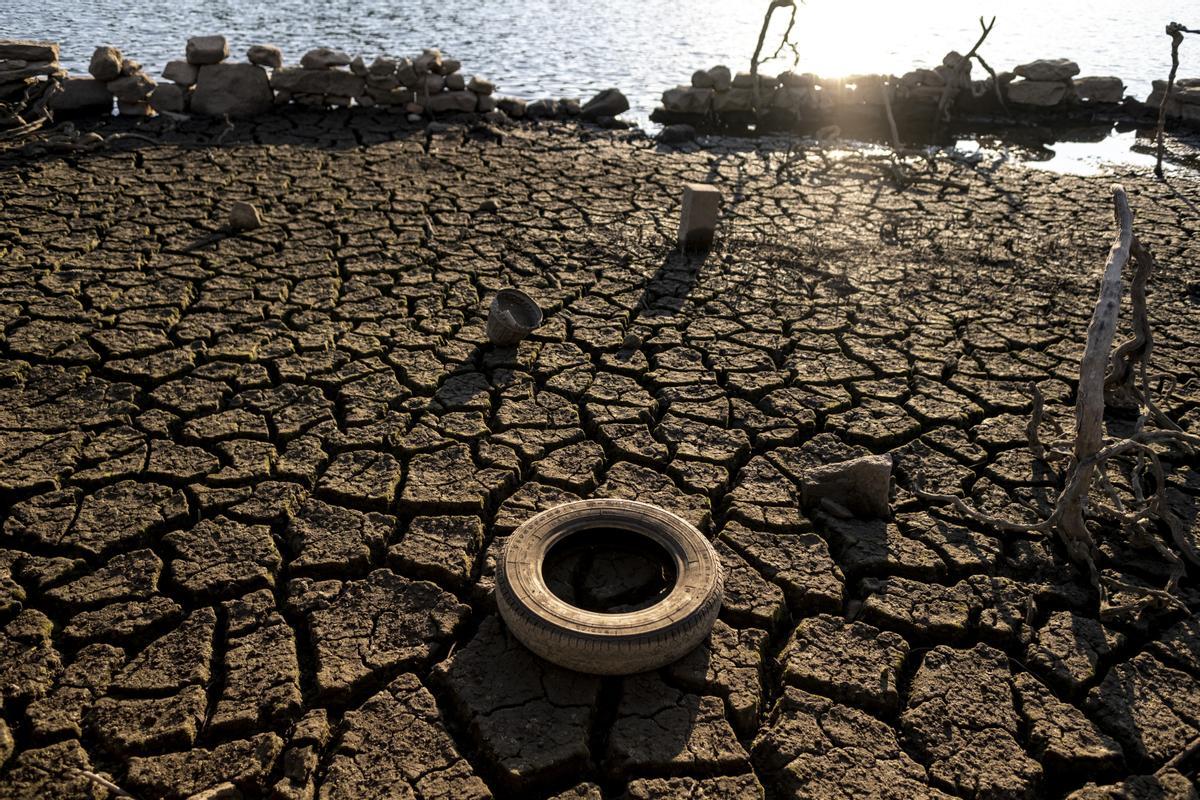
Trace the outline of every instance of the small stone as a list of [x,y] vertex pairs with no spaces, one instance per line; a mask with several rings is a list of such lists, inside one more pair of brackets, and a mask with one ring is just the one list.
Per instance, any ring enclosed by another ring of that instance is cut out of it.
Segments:
[[306,52],[301,60],[301,67],[314,70],[322,70],[337,67],[349,66],[353,60],[346,52],[324,47],[319,47]]
[[705,250],[711,245],[716,227],[721,200],[720,189],[710,184],[687,183],[683,190],[678,240],[679,247],[684,250]]
[[263,222],[258,208],[254,205],[249,203],[239,201],[232,204],[229,217],[229,226],[232,231],[239,232],[256,230],[262,226]]
[[279,47],[272,45],[253,45],[247,51],[247,58],[250,63],[261,66],[276,69],[282,68],[283,64],[283,59],[281,51]]
[[186,47],[186,59],[188,63],[195,65],[211,65],[219,63],[229,56],[230,52],[225,37],[218,35],[193,37],[188,40]]
[[95,49],[89,64],[89,72],[96,80],[107,83],[120,77],[124,58],[119,50],[110,46],[100,46]]

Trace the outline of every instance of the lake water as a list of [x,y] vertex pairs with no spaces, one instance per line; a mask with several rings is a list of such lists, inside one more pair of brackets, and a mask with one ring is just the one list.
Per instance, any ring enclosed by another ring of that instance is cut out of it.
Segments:
[[[274,43],[283,48],[286,61],[295,62],[310,47],[326,45],[365,55],[409,55],[433,45],[463,62],[465,71],[491,77],[504,93],[528,98],[573,96],[585,99],[599,89],[617,85],[631,99],[633,120],[644,124],[664,88],[688,81],[693,70],[723,63],[734,69],[747,69],[768,0],[329,0],[167,0],[152,4],[125,0],[0,0],[0,35],[59,40],[65,64],[82,72],[96,44],[113,44],[157,73],[167,61],[182,57],[189,35],[224,33],[238,58],[251,43]],[[1162,30],[1169,20],[1200,27],[1200,4],[1193,0],[1096,0],[1069,2],[1046,0],[809,0],[798,8],[794,38],[799,44],[799,70],[832,76],[864,72],[903,72],[915,66],[935,66],[948,50],[968,51],[979,34],[978,16],[997,14],[997,24],[979,52],[999,71],[1039,57],[1068,57],[1078,61],[1084,74],[1124,77],[1128,92],[1144,99],[1152,79],[1165,77],[1170,65],[1169,40]],[[1181,50],[1181,76],[1200,75],[1200,37],[1189,37]],[[792,65],[783,57],[763,69],[778,72]],[[767,39],[777,43],[780,24]]]

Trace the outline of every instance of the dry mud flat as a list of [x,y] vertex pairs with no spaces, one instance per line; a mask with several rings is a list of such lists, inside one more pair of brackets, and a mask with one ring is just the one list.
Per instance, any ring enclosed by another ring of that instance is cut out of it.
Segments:
[[[392,118],[361,113],[286,116],[256,125],[149,131],[159,145],[130,140],[89,155],[0,156],[0,516],[0,798],[112,796],[98,774],[138,797],[420,798],[929,797],[1194,797],[1195,759],[1172,763],[1200,734],[1200,628],[1193,613],[1124,624],[1097,621],[1085,579],[1048,540],[979,531],[917,500],[906,488],[919,470],[928,489],[965,491],[986,509],[1020,519],[1047,496],[1047,476],[1024,446],[1031,382],[1048,398],[1047,417],[1068,424],[1083,331],[1113,228],[1107,180],[944,165],[938,180],[899,190],[858,155],[838,161],[731,142],[683,152],[565,128],[394,132]],[[506,634],[491,604],[492,560],[504,537],[537,509],[586,495],[653,501],[690,519],[715,541],[727,570],[727,600],[709,645],[659,673],[601,681],[539,662]],[[1153,282],[1154,363],[1181,387],[1162,405],[1186,426],[1200,425],[1200,263],[1195,182],[1176,178],[1173,187],[1127,177],[1139,233],[1162,265]],[[848,521],[797,510],[807,470],[864,452],[895,454],[898,485],[891,522]],[[706,257],[682,258],[671,247],[682,182],[715,181],[728,201],[719,243]],[[511,283],[535,294],[547,323],[516,350],[480,346],[489,294]],[[1133,582],[1161,583],[1166,567],[1151,553],[1107,542],[1102,567]],[[1195,460],[1172,463],[1169,501],[1199,538],[1200,477]],[[221,232],[229,203],[242,198],[261,207],[267,226],[235,237]]]

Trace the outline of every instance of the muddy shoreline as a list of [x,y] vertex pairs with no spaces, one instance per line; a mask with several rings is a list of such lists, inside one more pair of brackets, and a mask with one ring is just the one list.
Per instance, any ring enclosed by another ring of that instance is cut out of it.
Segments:
[[[916,498],[910,486],[963,493],[989,512],[1026,520],[1052,500],[1053,481],[1025,446],[1032,383],[1046,396],[1046,419],[1069,429],[1083,335],[1113,231],[1108,183],[1122,181],[1160,269],[1150,283],[1155,367],[1177,383],[1159,405],[1186,428],[1199,427],[1200,181],[1181,172],[1164,184],[1132,170],[1098,178],[1048,174],[997,161],[938,160],[938,172],[899,181],[884,157],[728,137],[667,147],[636,131],[606,131],[565,124],[401,126],[394,115],[368,109],[285,112],[250,121],[106,119],[79,132],[136,133],[96,149],[0,149],[0,699],[0,797],[107,797],[92,771],[139,797],[191,797],[231,782],[245,797],[606,798],[868,796],[1107,797],[1095,784],[1194,797],[1197,759],[1174,761],[1200,733],[1200,598],[1192,571],[1180,587],[1191,612],[1116,623],[1096,618],[1097,599],[1056,541],[979,529]],[[491,602],[492,563],[506,535],[538,509],[588,495],[646,500],[682,515],[715,541],[726,570],[726,601],[709,644],[659,673],[602,681],[542,664],[507,635]],[[892,520],[872,522],[798,510],[807,471],[870,451],[896,459]],[[726,201],[712,251],[685,257],[674,248],[680,188],[689,180],[717,184]],[[492,292],[515,284],[539,300],[546,323],[516,349],[487,347],[483,322]],[[1116,535],[1102,537],[1102,567],[1131,582],[1159,583],[1164,563]],[[1200,539],[1200,462],[1170,461],[1168,502]],[[255,203],[266,224],[238,235],[224,228],[233,201]]]

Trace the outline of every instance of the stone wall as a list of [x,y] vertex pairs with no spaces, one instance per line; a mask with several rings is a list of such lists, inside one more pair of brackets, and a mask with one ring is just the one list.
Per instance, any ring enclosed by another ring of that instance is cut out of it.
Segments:
[[[950,52],[938,66],[913,70],[900,76],[873,74],[832,79],[788,71],[775,75],[733,73],[724,65],[694,72],[689,85],[673,86],[662,93],[662,104],[650,118],[663,123],[683,122],[734,126],[752,121],[774,128],[852,122],[857,119],[884,122],[885,93],[897,120],[915,119],[931,121],[936,109],[949,92],[949,113],[960,116],[1071,118],[1090,115],[1143,120],[1155,114],[1166,85],[1155,81],[1155,92],[1144,102],[1125,96],[1122,78],[1107,76],[1079,76],[1079,64],[1067,59],[1040,59],[991,76],[972,77],[971,67],[958,52]],[[1193,122],[1200,121],[1200,79],[1178,80],[1168,112],[1171,117]],[[761,115],[755,113],[755,82]]]
[[[618,89],[606,90],[585,104],[576,99],[543,99],[528,103],[518,98],[497,98],[495,83],[481,76],[463,74],[461,63],[433,47],[412,58],[375,57],[373,61],[321,46],[304,53],[297,65],[286,66],[280,49],[270,45],[250,46],[243,61],[231,61],[229,44],[222,35],[189,38],[182,59],[169,62],[156,80],[136,61],[110,45],[96,48],[89,65],[89,76],[72,76],[57,67],[58,45],[49,43],[0,42],[0,92],[15,90],[36,79],[54,78],[63,87],[50,102],[52,110],[66,114],[113,113],[130,116],[183,113],[236,118],[260,115],[290,104],[323,108],[356,106],[389,108],[406,115],[412,121],[435,115],[472,113],[513,117],[581,116],[611,126],[623,125],[614,118],[630,107]],[[21,56],[35,45],[39,47],[35,71]]]

